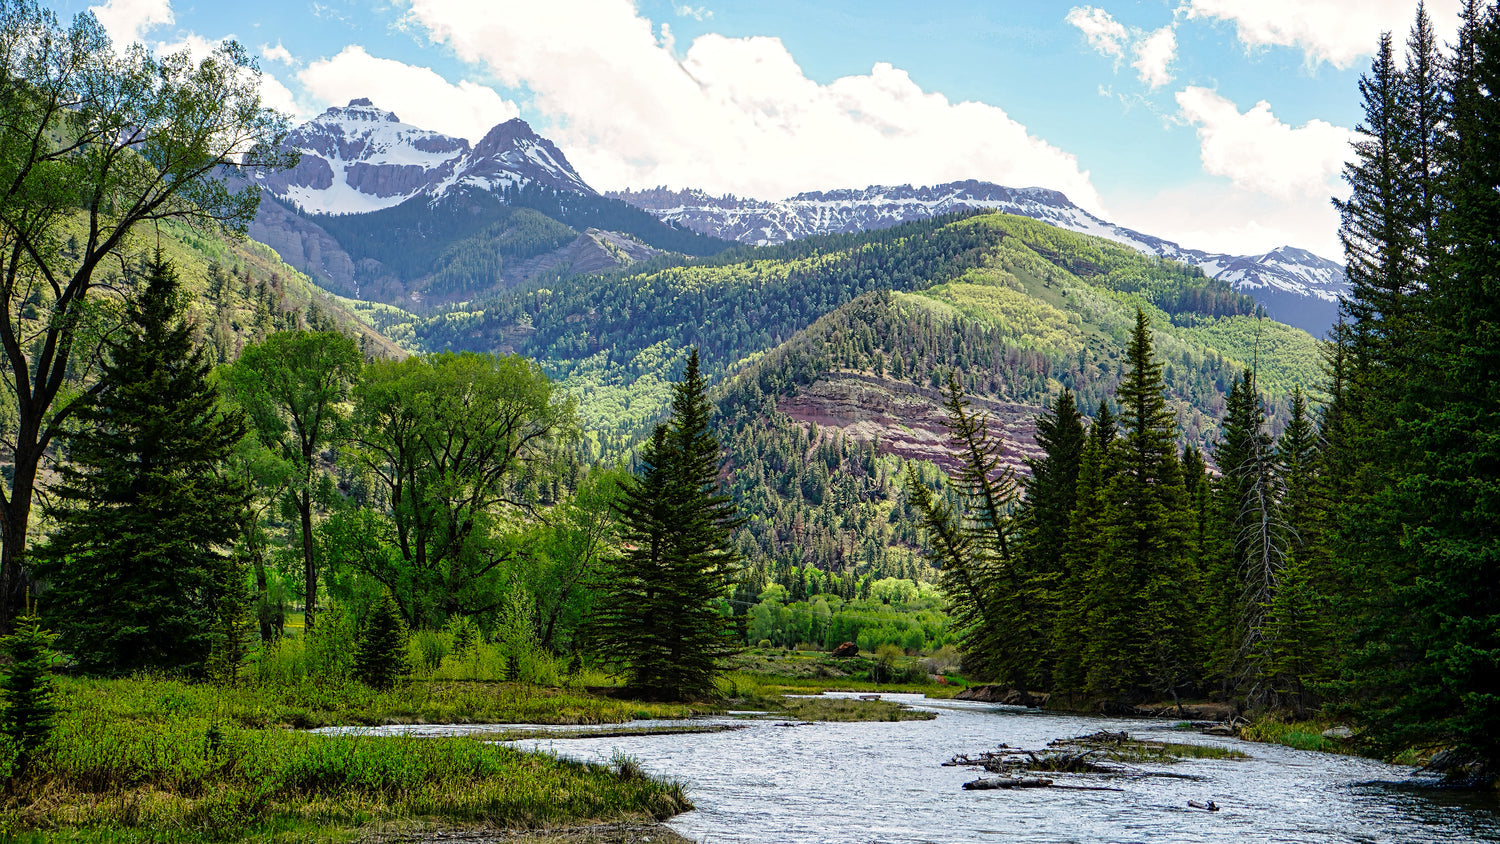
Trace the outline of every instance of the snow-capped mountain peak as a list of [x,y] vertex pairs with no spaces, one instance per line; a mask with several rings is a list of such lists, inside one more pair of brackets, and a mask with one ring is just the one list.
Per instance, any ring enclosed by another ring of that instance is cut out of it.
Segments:
[[314,213],[363,213],[391,207],[421,195],[435,200],[454,190],[472,188],[497,191],[509,187],[537,183],[553,189],[581,193],[594,193],[551,142],[535,134],[525,122],[516,118],[493,127],[478,144],[403,123],[395,113],[378,108],[369,98],[358,98],[343,107],[333,107],[289,133],[285,146],[302,154],[299,165],[289,170],[263,174],[259,181],[277,197]]

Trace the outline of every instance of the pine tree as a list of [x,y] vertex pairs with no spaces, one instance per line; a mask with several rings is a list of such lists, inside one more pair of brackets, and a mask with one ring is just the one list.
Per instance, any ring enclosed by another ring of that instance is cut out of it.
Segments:
[[595,638],[606,658],[629,669],[631,689],[652,699],[692,699],[711,694],[721,660],[734,652],[728,617],[720,612],[719,601],[724,597],[739,563],[729,535],[740,523],[730,498],[719,491],[720,446],[710,429],[711,410],[696,351],[692,350],[681,382],[674,386],[671,421],[658,427],[638,455],[639,473],[624,487],[616,508],[621,521],[621,542],[626,550],[609,575],[594,623]]
[[397,681],[408,673],[406,632],[399,609],[390,592],[386,591],[359,631],[354,660],[354,677],[374,689],[385,690],[393,688]]
[[50,586],[43,608],[60,635],[61,644],[88,670],[115,673],[150,668],[202,673],[227,607],[247,600],[244,572],[224,550],[236,535],[248,494],[225,469],[231,453],[247,429],[240,415],[222,410],[202,349],[194,347],[190,329],[182,317],[176,273],[159,254],[145,264],[146,289],[128,306],[125,336],[109,343],[98,390],[78,413],[78,426],[67,440],[69,461],[61,466],[51,514],[58,525],[38,554],[41,573]]
[[55,700],[55,686],[51,673],[51,647],[53,636],[42,629],[40,622],[34,615],[18,617],[14,633],[0,639],[0,655],[9,665],[8,671],[0,681],[0,733],[8,738],[16,753],[11,775],[17,779],[25,776],[37,752],[50,735],[60,709]]
[[1140,310],[1127,351],[1127,371],[1117,390],[1123,431],[1113,455],[1116,471],[1104,488],[1102,524],[1103,546],[1090,575],[1093,605],[1087,619],[1086,672],[1089,691],[1109,699],[1140,700],[1152,694],[1174,696],[1195,681],[1199,663],[1195,625],[1198,580],[1189,555],[1192,523],[1176,448],[1176,417],[1166,403],[1161,364],[1154,356],[1149,320]]

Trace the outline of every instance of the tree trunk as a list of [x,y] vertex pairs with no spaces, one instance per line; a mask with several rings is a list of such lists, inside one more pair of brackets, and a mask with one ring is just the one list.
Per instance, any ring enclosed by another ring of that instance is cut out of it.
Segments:
[[274,625],[271,608],[269,603],[267,578],[263,554],[259,548],[252,548],[252,555],[256,582],[257,598],[257,616],[261,642],[269,642],[280,634],[280,630]]
[[312,531],[312,504],[310,491],[302,491],[296,497],[301,523],[305,581],[304,616],[304,630],[309,632],[313,629],[316,607],[317,578]]
[[[23,613],[30,579],[24,565],[29,520],[40,454],[34,454],[24,446],[16,451],[10,497],[0,515],[0,635],[11,632],[14,619]],[[23,443],[33,439],[24,428],[18,432],[18,439]]]

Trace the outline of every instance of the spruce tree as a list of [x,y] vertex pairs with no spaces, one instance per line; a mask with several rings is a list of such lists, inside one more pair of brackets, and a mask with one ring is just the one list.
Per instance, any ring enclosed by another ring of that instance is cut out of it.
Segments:
[[1075,506],[1070,516],[1064,551],[1064,574],[1056,588],[1055,611],[1051,639],[1054,692],[1077,694],[1085,691],[1086,633],[1090,616],[1102,610],[1093,586],[1093,577],[1103,550],[1102,521],[1104,513],[1104,491],[1113,475],[1115,466],[1112,456],[1117,434],[1114,418],[1107,403],[1101,399],[1080,456],[1080,469],[1075,491]]
[[671,420],[657,428],[638,456],[640,471],[623,488],[615,509],[621,521],[621,544],[625,550],[608,576],[592,628],[604,657],[628,670],[633,692],[655,699],[695,699],[712,693],[721,660],[735,651],[728,618],[718,609],[739,563],[729,537],[739,522],[731,498],[720,491],[720,447],[710,428],[711,411],[696,349],[691,352],[682,381],[675,385]]
[[387,690],[408,673],[406,630],[399,609],[390,592],[386,591],[359,631],[354,658],[354,677],[374,689]]
[[[1401,386],[1397,418],[1386,453],[1410,455],[1378,500],[1401,520],[1387,531],[1397,551],[1387,600],[1377,605],[1363,632],[1359,708],[1364,721],[1386,746],[1450,743],[1492,762],[1500,760],[1500,617],[1500,532],[1500,393],[1500,239],[1500,32],[1500,12],[1494,3],[1468,2],[1451,66],[1447,133],[1440,147],[1442,200],[1436,232],[1439,259],[1418,302],[1421,334],[1416,361],[1394,374]],[[1389,655],[1383,666],[1372,661],[1382,651]]]
[[1043,457],[1027,461],[1031,477],[1025,482],[1025,494],[1019,519],[1023,541],[1022,555],[1041,618],[1034,635],[1042,646],[1047,648],[1046,670],[1039,678],[1042,685],[1052,686],[1051,670],[1053,630],[1061,604],[1071,598],[1062,589],[1070,574],[1066,565],[1066,545],[1070,521],[1077,502],[1077,484],[1087,435],[1072,392],[1064,388],[1052,405],[1046,406],[1036,420],[1036,443],[1043,451]]
[[1103,490],[1102,547],[1090,574],[1091,606],[1087,621],[1086,672],[1089,691],[1103,698],[1138,701],[1152,695],[1175,696],[1195,681],[1200,663],[1195,625],[1198,578],[1192,569],[1190,552],[1192,521],[1176,448],[1177,421],[1165,398],[1161,364],[1154,356],[1149,320],[1140,310],[1127,350],[1127,371],[1117,391],[1122,427],[1121,439],[1113,452],[1115,471]]
[[243,486],[227,472],[227,460],[247,429],[240,414],[223,410],[201,348],[196,348],[181,311],[176,271],[158,254],[145,263],[145,289],[129,304],[123,336],[108,343],[98,389],[77,413],[78,424],[67,439],[67,463],[62,463],[50,513],[57,526],[38,555],[40,572],[49,586],[42,609],[60,635],[60,643],[86,670],[109,673],[158,668],[201,675],[227,611],[247,599],[244,572],[225,551],[235,537],[248,497]]
[[0,732],[9,740],[15,754],[11,775],[18,779],[26,775],[37,752],[50,735],[60,709],[55,700],[55,686],[51,673],[52,644],[53,636],[42,629],[40,622],[33,614],[18,618],[14,632],[0,640],[0,656],[8,665],[0,682]]

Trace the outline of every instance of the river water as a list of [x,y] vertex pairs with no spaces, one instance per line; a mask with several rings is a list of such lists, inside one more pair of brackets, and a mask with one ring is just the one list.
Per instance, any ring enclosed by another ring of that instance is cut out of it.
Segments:
[[[912,695],[883,696],[939,715],[933,721],[828,723],[790,727],[759,719],[743,730],[704,734],[525,740],[515,746],[583,760],[606,761],[623,752],[650,773],[683,781],[697,809],[668,822],[680,834],[705,844],[737,842],[1026,842],[1236,842],[1445,842],[1500,841],[1500,808],[1493,796],[1411,786],[1412,769],[1373,761],[1173,731],[1169,722],[1062,715],[959,701],[935,701]],[[1185,760],[1170,766],[1132,765],[1137,770],[1190,775],[1201,779],[1145,777],[1077,780],[1050,774],[1058,782],[1113,786],[1122,792],[1043,789],[963,791],[961,784],[984,774],[973,769],[940,766],[955,754],[976,754],[1001,744],[1035,750],[1054,740],[1103,730],[1127,730],[1136,737],[1231,746],[1252,755],[1249,760]],[[1214,814],[1188,807],[1187,800],[1214,801],[1223,808]]]

